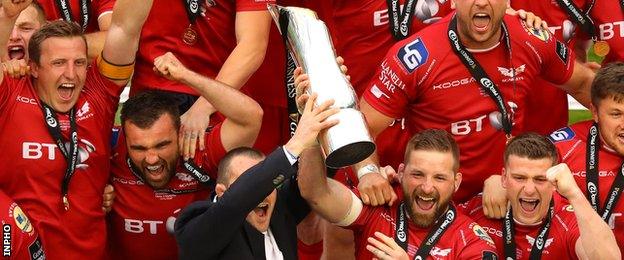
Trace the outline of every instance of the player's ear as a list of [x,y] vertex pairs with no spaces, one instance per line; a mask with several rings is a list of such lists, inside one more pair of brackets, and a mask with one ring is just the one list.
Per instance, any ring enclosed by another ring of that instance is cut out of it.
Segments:
[[227,189],[225,185],[220,183],[218,184],[217,184],[215,188],[215,192],[217,196],[217,197],[221,197]]
[[504,167],[503,167],[501,171],[502,172],[501,175],[502,175],[501,178],[501,183],[502,187],[506,189],[507,187],[507,177],[508,177]]
[[33,61],[32,60],[29,62],[30,70],[30,75],[34,78],[38,78],[38,68],[37,64]]
[[455,190],[454,190],[456,193],[459,188],[462,181],[462,174],[461,172],[457,172],[454,177],[455,181]]

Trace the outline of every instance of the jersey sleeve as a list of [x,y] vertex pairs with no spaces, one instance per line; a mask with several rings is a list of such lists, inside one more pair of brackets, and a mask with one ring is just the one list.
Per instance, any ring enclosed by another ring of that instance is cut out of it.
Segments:
[[202,153],[202,156],[200,157],[201,161],[196,163],[201,166],[208,172],[215,175],[210,177],[217,178],[216,174],[218,165],[220,161],[225,155],[227,152],[224,147],[222,143],[221,136],[222,123],[219,123],[212,129],[208,132],[205,133],[205,145],[206,149],[203,151],[196,151],[196,153]]
[[526,29],[532,37],[526,43],[530,49],[534,45],[541,62],[540,75],[548,81],[554,84],[560,85],[568,81],[572,75],[574,68],[575,55],[573,50],[564,43],[556,39],[556,37],[550,33],[550,31],[542,29]]
[[418,72],[417,69],[422,65],[428,62],[429,54],[427,47],[420,37],[411,37],[396,44],[389,50],[379,66],[363,94],[363,99],[367,101],[373,108],[385,115],[394,118],[401,118],[405,113],[411,100],[415,99],[415,92],[416,86],[412,83],[415,76]]
[[87,72],[87,79],[83,90],[84,94],[91,96],[94,101],[105,111],[107,115],[116,113],[120,96],[124,86],[119,86],[99,73],[99,70],[95,59],[91,64]]
[[267,4],[274,4],[277,2],[274,0],[236,0],[236,12],[251,11],[267,11]]
[[478,195],[464,203],[460,204],[457,205],[457,210],[468,216],[469,216],[474,219],[474,216],[478,213],[483,210],[482,203],[482,195]]
[[97,19],[98,19],[102,16],[113,11],[114,3],[115,5],[116,0],[94,0],[90,3],[92,3],[92,9],[95,11]]

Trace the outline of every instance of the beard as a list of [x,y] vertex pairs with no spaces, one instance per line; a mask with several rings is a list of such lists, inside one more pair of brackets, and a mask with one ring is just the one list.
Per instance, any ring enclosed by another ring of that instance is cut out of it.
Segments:
[[[435,222],[446,210],[450,201],[451,195],[445,198],[441,198],[439,193],[436,189],[432,194],[427,194],[423,192],[420,188],[416,188],[411,194],[404,190],[404,198],[408,198],[409,202],[405,204],[407,208],[407,212],[413,224],[420,228],[430,228]],[[427,213],[422,213],[417,211],[416,208],[418,207],[417,202],[419,196],[424,197],[433,197],[433,203],[435,203],[433,212]]]
[[[168,184],[172,177],[175,173],[175,170],[177,165],[175,160],[171,161],[167,161],[163,159],[158,163],[162,163],[163,167],[164,175],[165,173],[163,180],[153,181],[148,170],[143,166],[141,169],[141,176],[148,186],[154,189],[158,189],[163,188]],[[143,165],[146,165],[144,162]]]

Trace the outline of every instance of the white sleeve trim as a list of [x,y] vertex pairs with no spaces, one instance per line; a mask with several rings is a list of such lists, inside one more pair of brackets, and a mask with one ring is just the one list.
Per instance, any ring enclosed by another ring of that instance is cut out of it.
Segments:
[[335,225],[343,227],[348,226],[355,222],[360,215],[362,211],[363,207],[362,201],[351,191],[348,191],[351,193],[352,201],[348,212],[344,217],[343,219],[338,222],[334,223]]

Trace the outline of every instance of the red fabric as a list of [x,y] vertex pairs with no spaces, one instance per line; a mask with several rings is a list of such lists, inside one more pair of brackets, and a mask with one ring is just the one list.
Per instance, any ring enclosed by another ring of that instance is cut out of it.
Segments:
[[[116,85],[99,74],[97,66],[94,62],[88,70],[85,85],[76,104],[76,119],[79,148],[79,158],[77,167],[69,185],[69,194],[70,210],[64,211],[61,199],[61,181],[65,173],[66,161],[47,129],[37,95],[29,77],[16,80],[5,75],[0,88],[0,113],[4,116],[0,120],[0,135],[11,137],[0,139],[1,154],[0,167],[7,170],[0,174],[0,188],[18,203],[29,215],[40,235],[49,259],[76,259],[80,258],[99,259],[103,258],[107,235],[102,204],[102,195],[110,173],[110,132],[122,87]],[[57,114],[64,139],[69,141],[69,122],[67,114]]]
[[[137,179],[129,169],[126,162],[127,154],[127,149],[123,133],[120,133],[120,141],[116,147],[112,162],[112,170],[111,183],[115,189],[116,195],[112,210],[109,214],[110,248],[109,254],[112,259],[177,259],[177,246],[173,234],[174,222],[180,210],[192,202],[207,199],[211,190],[205,188],[186,171],[180,161],[177,167],[176,172],[167,186],[167,189],[182,190],[189,190],[200,189],[195,192],[180,194],[172,194],[154,191],[154,189]],[[216,179],[218,162],[227,153],[220,140],[221,128],[221,123],[210,132],[206,134],[206,148],[195,161],[199,165],[209,174],[211,178]]]
[[[564,128],[554,132],[549,137],[555,144],[561,157],[561,161],[568,165],[580,189],[587,195],[586,172],[586,153],[587,135],[593,122],[592,120],[577,123],[569,127]],[[619,172],[623,161],[623,157],[604,145],[603,145],[598,153],[599,163],[598,167],[599,173],[598,183],[600,207],[604,208],[605,202],[609,194],[611,186]],[[613,231],[621,251],[624,251],[624,217],[621,216],[624,212],[624,204],[621,197],[614,206],[611,217],[607,222]]]
[[[502,167],[502,155],[506,140],[504,132],[493,127],[489,118],[498,110],[491,98],[482,92],[480,86],[472,79],[471,75],[451,49],[450,43],[440,41],[447,41],[447,31],[450,15],[443,20],[430,26],[392,47],[378,69],[363,98],[378,111],[392,118],[400,118],[405,117],[408,130],[412,133],[431,128],[445,129],[454,136],[460,147],[460,171],[464,176],[462,186],[453,198],[459,202],[465,201],[481,191],[483,181],[493,173],[498,173]],[[533,85],[539,75],[557,84],[567,81],[572,73],[574,56],[569,50],[566,54],[567,64],[556,53],[556,42],[550,34],[546,34],[549,38],[545,40],[529,35],[517,17],[506,16],[505,21],[510,32],[512,43],[513,57],[512,66],[517,72],[515,87],[510,76],[508,54],[503,43],[490,50],[472,53],[498,87],[508,105],[507,110],[512,111],[510,104],[517,106],[512,113],[515,122],[514,133],[521,133],[524,127],[526,103],[528,97],[537,87]]]
[[37,232],[34,227],[32,222],[24,211],[3,192],[0,191],[0,220],[2,221],[3,233],[3,239],[6,239],[8,234],[10,247],[7,252],[5,247],[3,250],[3,256],[6,258],[22,260],[37,260],[44,259],[45,257],[42,244]]
[[[541,259],[551,259],[555,260],[568,259],[578,259],[576,254],[575,247],[576,242],[580,235],[575,215],[571,207],[563,198],[556,194],[554,194],[553,198],[555,202],[555,213],[552,219],[550,230],[543,249]],[[503,220],[487,219],[483,213],[482,206],[482,196],[476,196],[465,204],[457,208],[476,221],[495,243],[500,257],[503,258],[504,254],[503,224]],[[516,253],[517,259],[529,259],[531,249],[542,225],[532,226],[521,225],[515,222],[515,229],[514,240],[516,244]]]
[[618,1],[594,1],[596,2],[591,10],[590,15],[596,25],[598,37],[599,40],[606,41],[610,47],[610,51],[603,61],[603,65],[615,61],[622,61],[624,58],[624,13],[621,8]]
[[299,240],[297,242],[298,255],[298,259],[301,260],[318,260],[321,258],[323,251],[323,241],[318,242],[310,245],[306,245],[306,244]]
[[236,45],[235,28],[235,18],[236,12],[266,10],[266,3],[275,3],[275,0],[253,0],[215,1],[216,5],[207,7],[206,1],[200,1],[202,7],[206,10],[205,15],[198,17],[192,27],[197,32],[197,42],[193,45],[186,45],[182,39],[184,32],[189,26],[189,22],[183,1],[161,1],[155,1],[141,33],[141,43],[138,50],[134,77],[132,83],[131,96],[145,89],[157,89],[190,94],[198,96],[198,93],[182,83],[171,81],[157,75],[152,71],[153,59],[167,52],[171,52],[188,68],[202,75],[213,78],[217,75],[223,64]]
[[[536,85],[544,87],[534,93],[528,100],[525,130],[532,131],[544,135],[550,134],[551,132],[567,125],[568,121],[568,109],[567,96],[566,92],[560,89],[555,85],[545,80],[540,79]],[[562,8],[554,1],[543,0],[539,1],[512,1],[511,4],[514,9],[523,9],[532,12],[547,22],[551,31],[558,40],[568,44],[568,46],[572,51],[578,38],[586,38],[579,26],[576,26],[576,22],[571,22],[569,17],[563,8]],[[584,0],[574,0],[575,5],[584,10],[589,1]],[[547,112],[543,109],[548,106]]]
[[[333,0],[334,8],[333,14],[334,18],[335,31],[339,41],[336,47],[338,54],[344,57],[345,63],[349,69],[350,79],[359,98],[366,89],[367,84],[374,75],[373,72],[388,50],[397,42],[390,33],[388,10],[386,1],[374,0],[355,1],[351,0]],[[439,3],[441,1],[418,1],[409,34],[414,34],[423,28],[445,16],[451,12],[450,1]],[[401,5],[406,1],[400,0]]]
[[[90,12],[88,24],[86,32],[88,33],[100,31],[98,22],[98,18],[103,14],[107,12],[112,12],[115,0],[90,0]],[[44,11],[46,16],[46,20],[56,20],[63,19],[63,14],[62,16],[61,11],[56,4],[57,0],[38,0]],[[68,0],[69,4],[72,14],[73,22],[75,22],[82,26],[82,19],[80,13],[80,0]]]
[[[437,243],[430,251],[430,256],[436,259],[482,259],[484,251],[497,252],[493,243],[489,243],[486,239],[479,237],[473,229],[477,224],[458,210],[456,217],[453,222],[443,234]],[[378,207],[364,206],[358,218],[348,228],[354,230],[355,242],[356,246],[355,250],[357,259],[372,259],[373,255],[366,249],[367,241],[367,237],[374,237],[374,232],[380,232],[390,237],[395,237],[395,227],[397,220],[397,209],[402,202],[398,202],[391,207],[386,206],[382,207]],[[430,229],[419,228],[414,225],[408,219],[408,255],[413,258],[420,245],[430,231]],[[403,194],[400,188],[396,188],[395,192]]]

